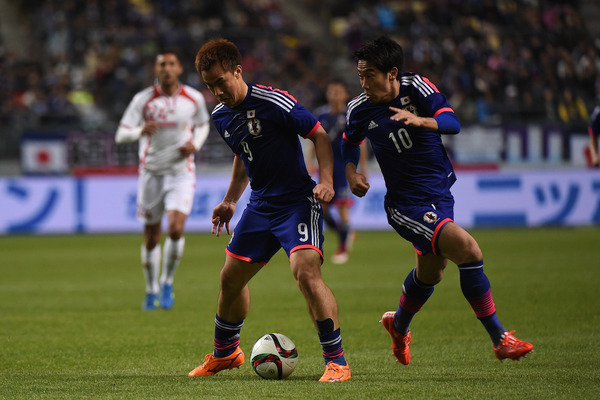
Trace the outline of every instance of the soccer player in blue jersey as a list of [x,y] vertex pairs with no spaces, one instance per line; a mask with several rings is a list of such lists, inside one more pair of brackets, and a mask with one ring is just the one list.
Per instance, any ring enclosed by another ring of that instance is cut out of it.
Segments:
[[[226,259],[220,275],[220,290],[215,321],[214,352],[205,356],[203,364],[190,372],[190,376],[213,375],[223,370],[238,367],[244,362],[244,354],[239,346],[240,331],[249,310],[250,301],[248,283],[281,247],[286,251],[296,282],[307,302],[309,312],[317,328],[326,366],[321,382],[338,382],[350,379],[351,373],[344,356],[337,312],[337,303],[333,294],[323,281],[320,268],[323,260],[323,218],[320,202],[330,202],[334,195],[332,184],[332,151],[328,135],[315,117],[286,92],[268,87],[244,82],[242,75],[242,58],[237,46],[224,39],[208,41],[197,53],[196,69],[209,89],[220,102],[212,112],[213,122],[222,137],[235,154],[231,182],[222,202],[214,208],[212,217],[213,231],[218,237],[224,228],[230,233],[229,223],[235,211],[236,204],[249,182],[251,187],[250,199],[226,249]],[[298,136],[311,140],[315,146],[320,170],[320,183],[316,184],[308,174]]]
[[[345,164],[341,154],[341,143],[346,124],[346,106],[350,96],[348,89],[343,81],[335,79],[328,83],[325,95],[328,103],[316,109],[314,113],[331,139],[334,160],[333,175],[333,185],[335,194],[331,204],[337,208],[338,218],[330,211],[330,204],[323,202],[324,221],[328,227],[334,230],[338,237],[338,249],[331,259],[334,264],[342,264],[347,262],[349,249],[354,239],[355,233],[350,230],[350,208],[353,203],[345,173]],[[367,150],[366,141],[362,146],[361,157],[359,168],[362,174],[366,174]],[[311,163],[314,159],[314,153],[309,158]]]
[[390,224],[400,236],[412,243],[416,251],[416,268],[410,271],[403,284],[398,310],[384,313],[381,322],[392,338],[392,350],[398,361],[406,366],[410,361],[409,343],[411,339],[410,324],[413,317],[421,308],[434,291],[434,286],[442,280],[443,272],[449,260],[458,265],[462,292],[491,338],[496,357],[501,360],[508,358],[517,360],[533,350],[533,345],[515,338],[498,320],[489,282],[483,270],[483,256],[478,244],[472,236],[453,221],[454,200],[450,188],[457,178],[441,140],[441,134],[458,134],[461,125],[444,95],[426,78],[415,73],[403,72],[403,51],[400,45],[386,36],[382,36],[365,44],[355,52],[359,79],[364,92],[348,103],[347,128],[343,144],[343,152],[346,163],[346,174],[352,193],[362,198],[370,188],[366,177],[356,171],[360,152],[359,145],[365,138],[369,139],[375,156],[380,166],[387,188],[384,207]]

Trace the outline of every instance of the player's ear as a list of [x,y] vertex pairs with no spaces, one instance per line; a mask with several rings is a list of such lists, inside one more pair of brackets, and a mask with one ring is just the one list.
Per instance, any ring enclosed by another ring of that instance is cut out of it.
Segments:
[[236,65],[236,67],[234,69],[234,75],[236,78],[239,77],[242,73],[242,66],[240,65]]
[[390,82],[396,80],[398,77],[398,71],[397,67],[393,67],[388,73],[388,78]]

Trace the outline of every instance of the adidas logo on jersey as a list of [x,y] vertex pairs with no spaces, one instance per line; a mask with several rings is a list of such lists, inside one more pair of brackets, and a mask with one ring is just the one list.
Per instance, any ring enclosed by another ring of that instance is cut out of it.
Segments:
[[226,130],[225,129],[224,136],[225,138],[230,137],[230,133]]
[[370,130],[378,127],[378,123],[377,125],[372,119],[368,126],[368,130]]

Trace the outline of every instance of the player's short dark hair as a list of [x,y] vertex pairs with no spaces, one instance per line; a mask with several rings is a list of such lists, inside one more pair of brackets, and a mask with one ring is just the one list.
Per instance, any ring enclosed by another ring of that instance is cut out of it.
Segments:
[[225,39],[220,38],[211,40],[204,44],[198,52],[196,56],[195,65],[198,73],[209,70],[215,63],[219,63],[225,71],[229,71],[233,72],[236,66],[242,64],[242,57],[239,50],[235,44]]
[[375,39],[366,42],[362,47],[355,51],[354,55],[356,61],[362,60],[373,64],[376,68],[385,73],[389,72],[393,67],[397,67],[400,74],[403,70],[404,59],[403,50],[400,44],[386,36],[380,36]]
[[178,52],[172,49],[163,49],[157,52],[157,57],[161,55],[163,56],[169,54],[170,54],[174,55],[177,59],[177,60],[181,62],[181,58]]

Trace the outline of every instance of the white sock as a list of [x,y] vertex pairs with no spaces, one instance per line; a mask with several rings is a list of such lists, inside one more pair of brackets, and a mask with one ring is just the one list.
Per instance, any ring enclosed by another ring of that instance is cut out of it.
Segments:
[[144,274],[146,281],[146,293],[151,293],[158,294],[160,289],[158,280],[160,268],[161,250],[159,245],[155,246],[152,250],[148,251],[143,243],[141,249],[141,260]]
[[174,241],[169,237],[167,237],[164,243],[163,248],[162,273],[160,280],[161,285],[165,284],[172,285],[175,272],[179,264],[184,248],[186,238],[182,237],[176,241]]

